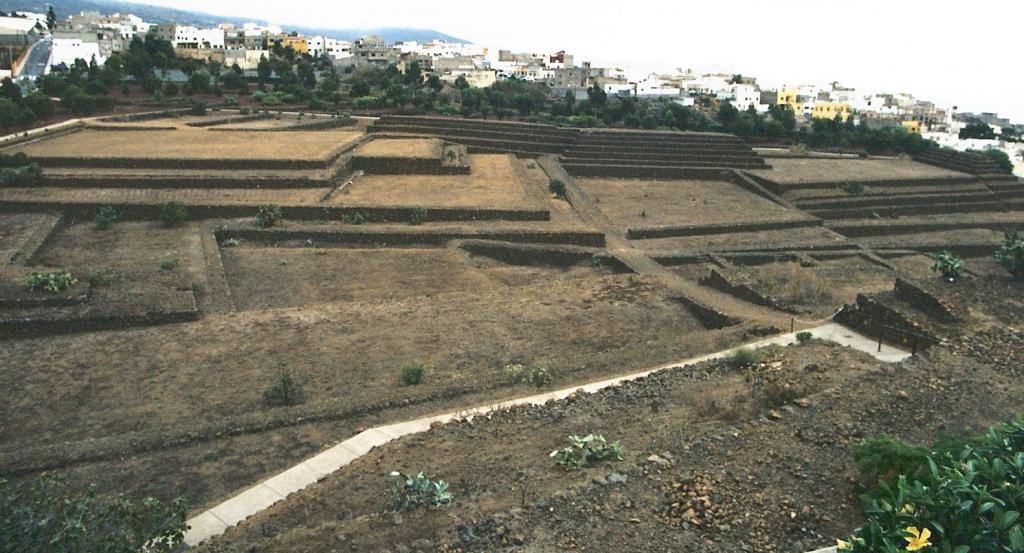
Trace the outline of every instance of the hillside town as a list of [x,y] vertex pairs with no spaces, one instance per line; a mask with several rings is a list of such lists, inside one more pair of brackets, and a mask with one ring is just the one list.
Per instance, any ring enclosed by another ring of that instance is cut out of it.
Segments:
[[[124,51],[134,38],[152,35],[170,42],[177,56],[239,69],[247,77],[255,80],[260,60],[269,58],[274,47],[289,49],[296,55],[329,62],[337,71],[344,72],[363,67],[396,65],[401,72],[415,62],[426,76],[434,75],[447,84],[461,83],[483,89],[503,80],[514,79],[546,85],[550,98],[572,97],[582,102],[596,86],[607,95],[622,98],[660,98],[686,106],[700,105],[709,99],[729,103],[739,110],[765,114],[775,106],[788,106],[800,120],[838,119],[874,127],[899,127],[957,151],[998,149],[1007,154],[1019,174],[1024,174],[1024,145],[1021,141],[1024,124],[1015,124],[997,114],[958,111],[956,106],[940,106],[905,92],[867,91],[836,82],[820,84],[795,83],[772,89],[761,87],[753,75],[705,73],[691,69],[637,75],[627,67],[597,67],[564,51],[554,53],[518,52],[481,45],[452,43],[436,40],[424,43],[405,41],[388,44],[377,36],[366,36],[350,42],[326,36],[305,36],[276,25],[224,23],[210,29],[172,23],[151,23],[129,13],[82,12],[59,19],[50,14],[21,12],[0,17],[0,41],[4,54],[0,75],[25,83],[54,70],[66,69],[80,59],[102,65],[112,54]],[[182,83],[188,78],[179,71],[167,71],[161,78]],[[972,132],[971,123],[984,123],[991,131]]]

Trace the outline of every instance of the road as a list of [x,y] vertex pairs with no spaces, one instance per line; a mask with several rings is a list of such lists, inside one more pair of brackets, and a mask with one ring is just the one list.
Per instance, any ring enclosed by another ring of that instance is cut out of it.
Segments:
[[31,46],[25,63],[22,67],[18,77],[26,77],[34,80],[44,75],[49,63],[52,47],[52,41],[50,37],[45,37]]

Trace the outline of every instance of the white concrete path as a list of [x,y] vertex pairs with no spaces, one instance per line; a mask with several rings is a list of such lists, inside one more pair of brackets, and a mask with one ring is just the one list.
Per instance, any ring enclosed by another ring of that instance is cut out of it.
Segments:
[[[468,409],[368,429],[240,493],[187,521],[190,528],[185,535],[186,544],[194,546],[211,537],[222,534],[228,528],[305,488],[347,465],[372,449],[402,436],[426,431],[435,423],[447,423],[455,419],[467,418],[510,407],[531,404],[540,405],[552,400],[560,400],[578,392],[592,393],[602,389],[646,376],[657,371],[725,357],[744,347],[755,349],[771,345],[789,345],[796,341],[794,332],[773,337],[714,353],[681,361],[618,377]],[[911,356],[908,352],[884,345],[878,353],[878,342],[835,323],[831,323],[806,330],[816,337],[833,341],[868,353],[883,361],[896,362]]]

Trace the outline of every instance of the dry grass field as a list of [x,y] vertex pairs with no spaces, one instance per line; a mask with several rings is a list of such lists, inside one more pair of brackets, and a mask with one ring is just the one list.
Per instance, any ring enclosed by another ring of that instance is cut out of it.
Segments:
[[810,157],[806,158],[773,158],[769,161],[773,169],[758,171],[758,175],[781,184],[798,184],[808,182],[835,182],[883,180],[904,180],[933,178],[966,177],[965,174],[909,160],[899,159],[834,159]]
[[600,210],[620,229],[669,225],[693,225],[801,219],[807,216],[788,209],[747,191],[734,184],[722,181],[677,180],[667,181],[648,181],[628,179],[610,179],[584,178],[578,180],[584,192],[596,201]]
[[356,148],[353,153],[357,156],[376,157],[423,158],[435,159],[440,158],[444,144],[442,140],[427,138],[407,138],[405,139],[376,139],[363,144]]
[[494,207],[515,208],[528,207],[529,199],[524,186],[517,173],[515,165],[523,162],[510,155],[501,154],[469,155],[470,175],[363,175],[356,178],[352,183],[330,199],[330,204],[360,206],[369,205],[441,207]]
[[137,132],[125,132],[86,130],[3,149],[5,153],[23,152],[33,158],[62,157],[117,159],[171,159],[182,158],[207,160],[226,159],[254,159],[319,161],[360,137],[362,133],[346,130],[298,131],[286,133],[235,132],[227,133],[211,131],[203,128],[182,127],[172,131],[146,131],[143,137]]
[[350,301],[385,301],[464,290],[485,291],[495,289],[495,283],[471,264],[463,252],[451,249],[418,249],[382,248],[378,249],[262,248],[241,247],[224,249],[222,253],[226,272],[237,307],[241,309],[262,309]]

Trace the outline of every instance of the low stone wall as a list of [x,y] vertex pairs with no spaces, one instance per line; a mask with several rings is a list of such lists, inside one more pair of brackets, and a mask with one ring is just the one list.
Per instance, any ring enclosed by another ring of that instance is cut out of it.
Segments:
[[108,116],[97,119],[97,121],[123,123],[130,122],[143,121],[171,117],[175,117],[189,113],[192,108],[177,108],[165,110],[130,114]]
[[241,114],[231,115],[199,121],[187,122],[187,126],[200,128],[207,127],[212,127],[220,125],[239,123],[261,120],[270,119],[274,117],[272,113],[254,113],[250,114]]
[[895,344],[911,348],[925,348],[939,343],[939,339],[930,331],[917,322],[889,306],[879,298],[889,297],[894,299],[891,292],[870,296],[863,294],[858,294],[855,305],[846,305],[835,318],[836,322],[862,332],[868,336],[877,337],[881,334],[883,342]]
[[567,267],[586,262],[599,266],[609,267],[618,272],[633,272],[615,257],[604,254],[603,249],[568,245],[546,245],[476,239],[454,240],[453,245],[472,254],[488,257],[513,265]]
[[895,297],[911,304],[917,309],[926,313],[942,323],[954,323],[961,320],[956,308],[950,303],[942,299],[938,295],[918,284],[902,278],[896,278],[894,292]]
[[[94,202],[66,203],[58,201],[20,201],[0,200],[0,212],[47,212],[61,210],[69,215],[91,218],[99,207],[108,205],[117,209],[124,220],[159,220],[160,203],[126,203]],[[415,207],[393,207],[381,206],[363,207],[355,206],[281,205],[284,220],[339,220],[359,214],[369,222],[399,222],[410,221]],[[499,220],[532,221],[548,221],[551,214],[545,209],[455,208],[428,208],[422,222],[447,221]],[[186,204],[189,220],[227,218],[255,217],[257,205],[224,204]]]
[[713,308],[706,306],[686,297],[680,296],[671,299],[679,303],[699,321],[706,330],[713,330],[725,328],[737,325],[741,322]]
[[865,219],[877,216],[894,218],[903,216],[960,213],[969,213],[999,211],[1006,211],[1016,209],[1011,203],[994,199],[992,201],[978,202],[966,204],[954,203],[921,204],[905,206],[892,206],[868,208],[834,209],[809,210],[813,215],[826,219]]
[[7,318],[0,313],[0,340],[9,339],[96,331],[158,325],[199,320],[199,312],[193,303],[192,309],[180,310],[158,310],[139,315],[135,314],[116,314],[70,318],[52,318],[45,316],[29,318],[25,317],[15,317]]
[[443,158],[400,158],[383,156],[379,157],[370,157],[357,155],[352,158],[352,169],[361,170],[368,174],[387,174],[391,175],[408,174],[431,175],[470,175],[470,167],[467,163],[461,165],[444,163]]
[[44,174],[36,183],[41,187],[92,188],[158,188],[162,189],[191,188],[321,188],[331,185],[332,181],[328,178],[322,178],[274,176],[265,176],[257,178],[241,178],[210,176],[206,177],[182,177],[162,176],[140,177],[103,176],[93,177],[48,175]]
[[764,295],[754,289],[753,284],[734,276],[728,276],[722,271],[715,269],[711,269],[709,274],[698,280],[699,284],[715,289],[754,304],[766,306],[786,311],[792,312],[789,308],[781,306],[775,299]]
[[914,195],[855,196],[843,198],[833,198],[822,200],[812,200],[796,201],[795,203],[800,209],[811,210],[840,209],[864,209],[877,207],[883,209],[900,207],[915,206],[925,203],[940,203],[944,204],[953,203],[961,204],[997,201],[994,195],[987,191],[942,194]]
[[756,232],[770,230],[779,230],[799,228],[820,227],[823,223],[819,218],[785,221],[749,222],[700,225],[666,226],[642,228],[637,229],[631,228],[627,230],[627,239],[651,239],[671,237],[692,236],[746,232]]
[[952,220],[940,222],[924,222],[902,223],[895,221],[890,224],[875,224],[867,225],[836,223],[826,223],[826,227],[838,233],[851,237],[862,237],[927,232],[969,229],[986,229],[1000,231],[1010,228],[1020,229],[1024,227],[1024,222],[1010,220],[982,222],[967,222]]
[[563,163],[563,167],[570,175],[582,177],[595,177],[681,180],[706,178],[701,176],[716,172],[720,174],[724,169],[735,168],[749,168],[739,164],[696,166],[658,166],[583,164]]
[[432,229],[399,231],[382,229],[350,230],[286,229],[272,229],[240,228],[221,228],[215,232],[218,242],[230,238],[253,241],[278,242],[310,239],[321,245],[374,244],[383,242],[389,245],[425,245],[442,246],[453,240],[484,240],[511,243],[572,245],[593,248],[604,248],[606,239],[603,234],[591,231],[560,231],[528,230],[499,231],[487,230],[442,230]]

